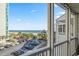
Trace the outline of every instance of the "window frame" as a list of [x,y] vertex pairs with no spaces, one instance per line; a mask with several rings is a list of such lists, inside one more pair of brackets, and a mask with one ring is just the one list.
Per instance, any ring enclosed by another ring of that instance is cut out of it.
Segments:
[[65,35],[65,24],[61,25],[58,25],[58,31],[59,35]]

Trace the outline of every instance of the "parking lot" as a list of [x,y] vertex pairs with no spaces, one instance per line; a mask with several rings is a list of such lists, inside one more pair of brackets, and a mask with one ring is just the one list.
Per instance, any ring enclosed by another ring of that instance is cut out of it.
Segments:
[[0,56],[10,56],[10,53],[15,51],[19,49],[23,46],[25,42],[22,43],[13,47],[7,48],[4,49],[0,51]]
[[[45,40],[43,41],[43,40],[40,40],[40,43],[39,40],[32,40],[32,41],[24,42],[20,44],[12,47],[14,47],[6,48],[0,51],[0,56],[13,56],[14,54],[13,53],[15,53],[16,54],[16,56],[20,56],[18,55],[19,52],[20,54],[25,54],[27,52],[31,50],[34,50],[43,47],[46,45],[46,41]],[[39,42],[39,44],[36,43],[36,42]],[[21,50],[20,52],[19,50]],[[35,46],[35,45],[37,45]],[[22,51],[24,51],[22,52]],[[26,48],[27,47],[27,48]],[[17,52],[18,51],[18,52]],[[25,52],[24,52],[25,51]]]

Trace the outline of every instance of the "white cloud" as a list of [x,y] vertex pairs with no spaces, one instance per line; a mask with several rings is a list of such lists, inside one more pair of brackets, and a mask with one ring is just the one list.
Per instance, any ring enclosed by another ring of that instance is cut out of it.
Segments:
[[57,8],[59,6],[56,4],[53,5]]
[[65,11],[61,12],[58,13],[62,15],[65,14]]
[[31,12],[37,12],[39,10],[31,10]]
[[64,10],[63,12],[58,12],[58,15],[55,16],[55,20],[56,19],[63,15],[64,14],[65,14]]
[[14,23],[10,25],[9,26],[10,31],[11,29],[14,30],[37,30],[40,29],[38,30],[46,29],[47,31],[47,25],[39,23],[31,22],[21,23],[23,22],[16,22],[18,23]]
[[19,23],[22,19],[18,19],[20,18],[16,19]]
[[56,19],[60,17],[59,15],[55,17],[57,18]]

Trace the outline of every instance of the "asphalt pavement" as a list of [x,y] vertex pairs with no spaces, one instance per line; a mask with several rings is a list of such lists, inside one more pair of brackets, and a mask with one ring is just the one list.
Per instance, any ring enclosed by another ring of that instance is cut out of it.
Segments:
[[11,56],[11,53],[18,50],[23,46],[25,42],[24,42],[20,44],[9,48],[6,48],[0,51],[0,56]]

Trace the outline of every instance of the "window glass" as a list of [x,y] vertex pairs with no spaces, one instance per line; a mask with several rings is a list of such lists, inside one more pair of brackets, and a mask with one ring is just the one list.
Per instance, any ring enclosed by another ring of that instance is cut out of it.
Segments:
[[66,30],[65,25],[66,16],[66,12],[65,8],[62,8],[64,7],[58,4],[54,4],[54,32],[55,40],[54,38],[55,43],[60,42],[65,40],[67,39],[62,39],[66,37],[65,34],[65,28]]
[[65,34],[65,25],[63,25],[63,34]]
[[58,32],[61,33],[62,33],[62,25],[59,25],[58,28]]
[[58,28],[59,35],[64,35],[65,33],[65,25],[59,25]]

